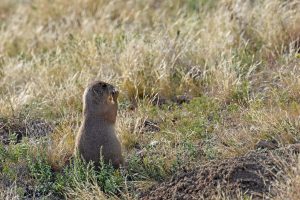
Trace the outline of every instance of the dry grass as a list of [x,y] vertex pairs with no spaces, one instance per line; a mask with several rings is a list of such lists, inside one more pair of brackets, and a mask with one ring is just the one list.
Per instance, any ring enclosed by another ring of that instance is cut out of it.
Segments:
[[285,177],[280,181],[276,184],[276,186],[279,192],[279,195],[275,198],[273,199],[288,199],[295,200],[300,198],[300,192],[299,188],[300,184],[299,180],[300,176],[300,169],[299,155],[298,157],[298,161],[296,166],[292,167],[287,166],[288,173],[287,177]]
[[74,129],[71,128],[72,126],[68,124],[63,124],[59,127],[57,127],[56,131],[51,134],[50,139],[50,143],[48,146],[48,153],[47,151],[48,161],[54,170],[61,170],[66,164],[73,155],[74,148],[75,146],[75,142]]
[[[73,138],[77,131],[81,118],[81,95],[88,82],[95,79],[107,81],[119,87],[121,94],[117,130],[123,144],[126,159],[130,161],[136,157],[144,161],[143,166],[133,172],[143,174],[144,179],[134,181],[152,181],[154,176],[169,176],[176,167],[167,163],[187,163],[192,166],[197,165],[197,161],[241,155],[254,148],[255,143],[262,139],[274,138],[282,145],[299,141],[300,137],[299,130],[300,97],[299,88],[300,5],[297,0],[284,1],[280,0],[251,1],[229,0],[177,0],[169,1],[151,0],[147,1],[135,0],[124,1],[118,0],[84,0],[66,1],[62,0],[44,1],[33,0],[29,1],[5,0],[0,2],[0,118],[41,118],[58,124],[51,137],[47,152],[47,161],[56,168],[61,168],[73,149]],[[156,95],[165,98],[170,102],[176,95],[184,95],[196,98],[190,105],[157,107],[151,104]],[[70,199],[80,197],[84,194],[88,197],[106,197],[98,188],[92,184],[71,188],[67,195]],[[152,133],[144,132],[143,125],[145,120],[157,121],[161,131]],[[296,179],[291,179],[290,192],[291,197],[298,194],[293,184],[297,184]],[[160,169],[151,169],[153,157],[159,162]],[[1,195],[11,194],[10,190],[0,192]],[[153,148],[153,142],[158,142]]]
[[17,188],[16,184],[12,184],[9,188],[4,188],[0,187],[0,198],[6,200],[15,200],[20,199],[19,195],[17,193]]
[[[88,199],[103,200],[108,199],[107,197],[96,183],[80,183],[78,182],[76,187],[71,188],[67,189],[67,193],[65,194],[67,199],[75,199],[90,200]],[[110,198],[113,199],[115,198]]]

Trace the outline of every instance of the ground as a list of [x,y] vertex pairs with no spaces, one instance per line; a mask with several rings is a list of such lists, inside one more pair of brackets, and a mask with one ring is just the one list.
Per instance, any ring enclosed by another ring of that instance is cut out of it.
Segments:
[[220,198],[225,195],[233,197],[240,198],[248,196],[254,199],[260,199],[277,196],[278,191],[273,186],[274,181],[280,177],[285,176],[284,165],[297,165],[292,155],[295,153],[299,153],[300,144],[281,149],[273,152],[271,151],[253,151],[243,156],[219,161],[213,161],[191,170],[184,170],[174,176],[170,181],[162,183],[151,188],[142,195],[142,199],[195,199]]

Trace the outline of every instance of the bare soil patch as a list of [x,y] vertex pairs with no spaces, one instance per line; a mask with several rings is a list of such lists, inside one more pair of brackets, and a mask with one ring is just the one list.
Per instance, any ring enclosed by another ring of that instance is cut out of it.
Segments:
[[274,151],[265,150],[261,151],[253,151],[243,156],[219,161],[213,161],[205,164],[195,169],[185,170],[175,175],[168,181],[155,185],[141,195],[141,199],[145,200],[164,199],[211,199],[218,196],[222,193],[231,196],[232,198],[237,197],[238,191],[248,195],[255,199],[262,199],[266,196],[272,196],[276,195],[276,191],[272,186],[273,181],[284,176],[285,172],[284,167],[286,162],[292,165],[292,158],[295,153],[299,153],[300,149],[300,144],[295,144],[285,148],[278,149]]
[[[4,144],[9,144],[12,139],[16,141],[13,142],[20,142],[24,136],[31,137],[40,137],[45,136],[54,131],[54,125],[50,123],[40,119],[25,120],[15,119],[8,119],[0,118],[0,141]],[[14,134],[15,138],[11,136]]]

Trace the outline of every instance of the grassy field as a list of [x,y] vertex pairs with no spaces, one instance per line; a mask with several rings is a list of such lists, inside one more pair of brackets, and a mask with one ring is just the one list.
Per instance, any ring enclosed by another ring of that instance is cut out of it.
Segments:
[[[261,140],[276,140],[280,146],[300,142],[300,2],[296,0],[141,0],[76,0],[72,1],[56,0],[1,0],[0,5],[0,135],[8,135],[5,143],[0,141],[0,199],[38,198],[101,199],[137,199],[140,191],[158,182],[164,181],[183,168],[193,168],[204,162],[241,156],[255,148],[255,144]],[[65,162],[72,153],[76,134],[80,125],[82,108],[81,96],[86,85],[93,80],[103,80],[117,86],[120,90],[119,109],[117,121],[117,130],[128,166],[125,170],[115,170],[105,164],[100,172],[95,172],[92,167],[75,158],[69,167],[64,167]],[[284,183],[277,183],[283,188],[282,199],[300,199],[300,164],[296,169],[287,170],[291,173]],[[42,136],[36,136],[31,132],[38,132]]]

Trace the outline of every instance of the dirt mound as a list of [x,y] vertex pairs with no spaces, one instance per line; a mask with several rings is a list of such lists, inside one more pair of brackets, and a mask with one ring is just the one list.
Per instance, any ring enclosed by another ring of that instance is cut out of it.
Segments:
[[251,196],[255,199],[261,199],[266,195],[270,196],[274,195],[274,191],[272,189],[272,181],[284,174],[283,169],[283,163],[292,161],[291,156],[294,152],[299,153],[300,145],[274,151],[254,151],[247,154],[245,156],[228,159],[221,161],[214,161],[201,166],[195,169],[189,170],[185,170],[174,176],[168,182],[164,182],[154,186],[141,195],[141,199],[147,200],[158,199],[209,199],[222,193],[233,197],[237,195],[238,190]]
[[5,144],[9,144],[12,139],[16,142],[20,142],[23,137],[23,136],[34,137],[38,137],[45,136],[52,132],[53,132],[54,125],[43,120],[38,119],[30,120],[22,120],[24,121],[17,119],[8,119],[0,118],[0,142],[1,142]]

